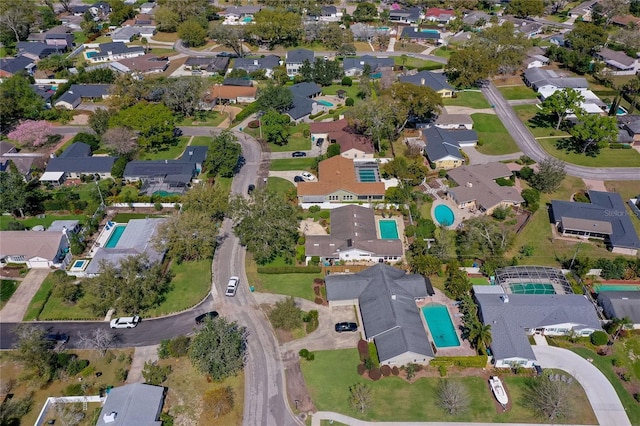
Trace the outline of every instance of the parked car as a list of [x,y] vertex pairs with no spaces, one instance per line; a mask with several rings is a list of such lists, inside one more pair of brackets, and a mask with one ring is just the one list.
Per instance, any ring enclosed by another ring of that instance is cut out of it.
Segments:
[[248,185],[247,193],[250,194],[255,190],[255,185],[253,184],[249,184],[251,185]]
[[233,276],[229,279],[225,295],[229,297],[234,297],[236,294],[239,281],[239,277]]
[[174,128],[173,131],[173,135],[174,137],[178,137],[182,136],[183,132],[180,128]]
[[131,317],[122,317],[111,320],[110,325],[111,329],[116,329],[135,328],[141,320],[139,316],[133,316]]
[[312,174],[308,172],[302,172],[300,176],[305,180],[307,181],[311,181],[315,180],[315,176]]
[[221,52],[216,55],[219,57],[224,57],[233,58],[237,58],[238,56],[237,54],[228,52]]
[[324,142],[324,138],[318,138],[316,142],[316,146],[320,147],[321,146],[322,146]]
[[297,151],[292,153],[292,157],[306,157],[307,154],[305,152],[299,151]]
[[204,323],[207,319],[214,319],[219,316],[218,312],[216,311],[210,311],[197,316],[195,319],[196,324],[200,324]]
[[294,182],[303,182],[305,181],[303,177],[298,175],[294,177]]
[[62,333],[49,333],[44,336],[45,341],[46,340],[52,342],[55,344],[64,344],[68,342],[69,338],[70,337],[66,334]]
[[335,331],[338,332],[344,332],[346,331],[353,332],[357,331],[358,328],[356,323],[352,322],[343,322],[339,323],[335,323]]

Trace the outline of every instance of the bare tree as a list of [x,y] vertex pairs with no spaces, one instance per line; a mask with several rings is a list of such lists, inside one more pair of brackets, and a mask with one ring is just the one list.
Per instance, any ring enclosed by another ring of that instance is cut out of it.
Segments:
[[138,150],[137,137],[136,131],[123,127],[116,127],[107,130],[102,137],[104,143],[108,148],[121,155],[127,155]]
[[104,356],[108,350],[116,344],[116,337],[114,333],[103,328],[98,328],[93,330],[90,334],[86,336],[82,334],[79,335],[80,342],[80,346],[86,349],[93,349],[99,351],[100,356]]
[[33,3],[28,1],[14,0],[5,0],[0,3],[0,27],[4,27],[12,32],[16,38],[16,42],[26,39],[29,33],[29,27],[35,21],[33,12],[35,8]]
[[527,401],[531,408],[550,421],[554,421],[565,417],[569,415],[571,411],[571,399],[568,394],[570,386],[568,383],[560,380],[551,380],[551,376],[546,375],[535,380],[531,385],[526,393],[525,401]]
[[461,382],[448,380],[442,380],[439,385],[437,391],[439,400],[438,402],[439,406],[445,410],[449,415],[457,415],[464,411],[469,407],[470,401],[469,395],[466,387]]
[[357,383],[349,388],[350,393],[349,402],[352,408],[358,412],[363,413],[367,411],[372,401],[371,390],[366,384],[362,383]]
[[56,419],[60,421],[63,426],[76,426],[81,423],[85,416],[80,403],[73,403],[55,402],[53,406],[56,414]]

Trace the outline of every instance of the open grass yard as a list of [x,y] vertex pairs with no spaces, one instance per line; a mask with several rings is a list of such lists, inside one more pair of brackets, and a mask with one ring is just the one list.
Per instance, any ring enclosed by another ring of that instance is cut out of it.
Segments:
[[[98,395],[101,388],[104,389],[108,386],[119,386],[123,384],[116,379],[116,370],[120,368],[129,369],[130,363],[130,358],[133,354],[133,348],[123,350],[111,350],[116,357],[109,362],[107,357],[100,357],[97,351],[81,350],[74,350],[69,352],[76,354],[79,359],[85,359],[89,361],[87,369],[103,373],[97,378],[94,372],[83,377],[82,373],[69,377],[65,375],[62,379],[55,380],[43,388],[20,378],[23,371],[21,365],[11,360],[9,356],[3,356],[0,365],[3,383],[16,379],[16,385],[11,392],[17,400],[26,397],[31,391],[33,393],[31,410],[21,419],[20,424],[27,425],[34,425],[47,397],[62,396],[64,391],[68,386],[80,383],[86,388],[85,395]],[[101,408],[99,404],[89,404],[84,418],[77,426],[88,426],[95,425]],[[46,419],[55,418],[50,414],[54,410],[49,410]],[[78,382],[81,377],[83,382]],[[57,420],[55,424],[60,424]]]
[[210,146],[211,143],[213,138],[208,136],[194,136],[192,140],[191,145],[196,146]]
[[51,291],[53,287],[53,282],[51,279],[52,274],[49,274],[45,279],[36,293],[32,299],[29,304],[26,312],[24,316],[23,321],[30,321],[37,320],[46,302],[50,295]]
[[227,116],[227,114],[216,111],[208,111],[194,117],[186,117],[179,122],[176,126],[194,126],[215,127],[222,123]]
[[357,97],[358,91],[359,93],[358,84],[355,80],[352,86],[343,86],[339,84],[334,84],[330,86],[323,87],[322,90],[323,95],[337,95],[338,90],[344,90],[346,93],[345,99],[348,97],[354,99],[355,102],[362,101]]
[[[257,292],[280,294],[302,298],[312,301],[316,298],[312,287],[314,278],[322,278],[322,274],[302,274],[298,273],[290,274],[261,274],[257,272],[258,266],[251,255],[248,252],[245,263],[249,285],[254,287]],[[268,266],[286,266],[287,264],[283,258],[278,258]]]
[[[222,382],[209,382],[204,375],[197,371],[192,365],[187,356],[182,358],[159,360],[159,366],[171,365],[172,371],[163,385],[168,388],[164,407],[174,418],[175,425],[242,425],[242,416],[244,401],[244,376],[242,372],[237,376],[228,378]],[[203,398],[208,390],[229,386],[234,390],[234,407],[230,414],[214,419],[212,413],[204,411]]]
[[2,279],[0,282],[0,310],[12,296],[19,285],[19,281]]
[[117,213],[115,217],[111,221],[118,223],[127,223],[131,220],[136,219],[155,218],[166,217],[163,215],[152,215],[141,213]]
[[536,139],[542,148],[554,157],[566,162],[578,165],[590,167],[638,167],[640,164],[640,153],[633,149],[618,149],[602,148],[597,156],[593,157],[580,153],[568,152],[564,149],[558,149],[557,144],[564,138],[550,138],[548,139]]
[[230,192],[233,181],[233,178],[217,177],[215,179],[214,186],[220,188],[224,189],[228,192]]
[[270,170],[273,171],[304,170],[311,171],[315,165],[316,159],[309,157],[301,157],[303,158],[279,159],[272,159],[270,165]]
[[267,188],[276,192],[280,193],[284,195],[291,189],[295,189],[295,185],[290,181],[286,179],[277,177],[269,177],[267,183]]
[[503,96],[508,100],[537,99],[537,93],[530,88],[523,84],[518,86],[504,86],[502,87],[498,86],[498,89]]
[[454,50],[456,49],[451,49],[445,46],[441,46],[436,49],[432,52],[433,55],[446,58],[450,58],[451,54],[456,51]]
[[395,48],[397,51],[401,51],[409,53],[420,53],[427,49],[427,46],[417,43],[408,42],[403,40],[400,40],[396,43]]
[[470,115],[474,123],[474,130],[478,133],[478,137],[480,142],[476,148],[481,153],[489,155],[500,155],[518,152],[519,148],[500,120],[496,115],[480,113]]
[[536,105],[518,105],[513,107],[513,109],[521,121],[525,124],[535,138],[541,137],[560,136],[569,136],[569,134],[562,130],[556,130],[553,124],[548,122],[539,120],[535,118],[540,110]]
[[[291,127],[290,126],[288,142],[286,145],[279,145],[272,143],[267,143],[272,152],[281,152],[298,151],[311,150],[311,141],[309,137],[305,137],[303,131],[310,128],[308,123],[302,123]],[[253,129],[246,126],[242,131],[257,139],[260,139],[260,128]]]
[[490,108],[491,106],[480,91],[458,91],[455,98],[443,98],[443,102],[445,106],[459,106],[477,109]]
[[173,42],[177,41],[178,37],[177,33],[175,32],[171,33],[163,32],[156,32],[158,33],[154,34],[152,38],[156,41],[167,42]]
[[178,137],[178,143],[165,149],[159,151],[153,152],[146,152],[141,155],[141,160],[154,160],[175,159],[181,156],[185,149],[189,141],[190,137],[186,136]]
[[[513,407],[507,412],[498,409],[485,378],[477,376],[457,377],[448,380],[463,382],[470,396],[470,405],[468,410],[455,417],[448,415],[438,406],[437,387],[441,379],[437,377],[421,378],[412,383],[407,383],[403,378],[390,376],[374,382],[357,375],[356,368],[359,360],[357,349],[329,351],[315,351],[315,361],[301,361],[301,368],[309,391],[318,410],[334,411],[365,420],[386,421],[447,421],[500,423],[507,422],[538,423],[542,420],[537,417],[523,404],[524,394],[529,378],[520,376],[506,377],[505,382]],[[580,386],[576,384],[570,397],[575,405],[574,415],[562,420],[575,424],[595,424],[596,420],[591,410],[584,409],[588,402]],[[369,411],[361,414],[351,409],[348,402],[350,385],[364,382],[371,388],[372,400]],[[406,372],[400,372],[401,377],[405,377]]]
[[[441,69],[444,65],[435,61],[425,60],[419,58],[407,56],[404,66],[416,69],[426,67],[430,69]],[[397,65],[403,65],[403,58],[400,56],[393,56],[394,62]],[[423,50],[427,48],[424,46]]]
[[87,218],[83,215],[59,215],[45,214],[44,218],[33,217],[29,217],[25,219],[16,218],[11,216],[0,216],[0,231],[6,230],[10,222],[18,222],[29,229],[37,225],[41,225],[48,228],[54,220],[78,220],[82,222]]

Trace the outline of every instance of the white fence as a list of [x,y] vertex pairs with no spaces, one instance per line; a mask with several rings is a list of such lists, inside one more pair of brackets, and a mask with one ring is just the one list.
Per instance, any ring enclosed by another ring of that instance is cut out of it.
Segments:
[[[151,208],[155,207],[155,203],[115,203],[110,205],[106,207],[132,208]],[[163,208],[174,208],[176,204],[180,205],[181,207],[181,203],[164,203],[160,203]]]
[[80,396],[58,397],[48,397],[34,425],[35,426],[41,426],[43,423],[47,413],[48,409],[52,407],[57,403],[102,403],[106,398],[98,396]]

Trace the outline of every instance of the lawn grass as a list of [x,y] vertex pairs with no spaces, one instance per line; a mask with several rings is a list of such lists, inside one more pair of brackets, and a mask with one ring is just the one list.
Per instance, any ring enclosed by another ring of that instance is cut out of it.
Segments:
[[[267,143],[272,152],[281,152],[300,151],[311,150],[311,141],[309,137],[304,137],[304,129],[309,129],[309,123],[301,123],[290,128],[288,142],[286,145],[279,145],[272,143]],[[244,127],[243,132],[246,133],[256,139],[260,139],[260,128],[253,129],[248,127]]]
[[[424,60],[419,58],[407,56],[406,61],[404,64],[405,67],[418,68],[428,67],[430,69],[439,69],[444,67],[444,64],[437,62],[428,60]],[[402,65],[403,58],[400,56],[393,56],[394,62],[397,65]]]
[[127,223],[131,220],[135,219],[156,218],[165,217],[162,215],[152,215],[141,213],[117,213],[115,217],[112,220],[113,222],[118,223]]
[[66,303],[62,298],[57,296],[52,293],[49,297],[37,319],[42,321],[57,320],[90,320],[103,319],[103,316],[95,315],[88,307],[82,307],[80,301],[73,304]]
[[451,54],[456,50],[452,49],[449,49],[449,48],[445,46],[441,46],[436,49],[432,52],[433,55],[446,58],[450,58]]
[[215,111],[209,111],[205,114],[201,114],[200,116],[191,117],[187,117],[183,118],[180,122],[178,122],[177,126],[188,126],[215,127],[222,123],[227,116],[226,112],[225,114]]
[[33,217],[29,217],[25,219],[15,218],[11,216],[0,216],[0,231],[7,230],[9,223],[15,221],[20,223],[29,229],[37,225],[41,225],[48,228],[54,220],[78,220],[82,222],[87,218],[83,215],[58,215],[46,214],[44,218]]
[[0,282],[0,310],[12,296],[19,285],[19,281],[2,279]]
[[456,93],[456,98],[443,98],[443,102],[445,106],[459,106],[471,108],[475,109],[479,109],[490,108],[491,106],[480,91],[460,91]]
[[[330,351],[315,351],[315,361],[301,361],[301,368],[311,396],[318,410],[338,412],[365,420],[382,421],[447,421],[500,423],[504,422],[519,423],[539,423],[540,419],[521,403],[529,379],[525,377],[505,377],[505,383],[512,401],[512,409],[507,412],[498,411],[488,386],[483,377],[456,377],[449,380],[462,382],[468,391],[470,399],[469,409],[453,418],[444,412],[438,405],[437,388],[441,378],[421,378],[410,384],[401,378],[391,376],[375,382],[365,379],[358,375],[355,366],[360,362],[356,348]],[[357,383],[365,383],[370,387],[372,400],[367,412],[360,414],[349,407],[349,387]],[[573,416],[562,420],[577,424],[594,424],[596,420],[591,410],[576,409]],[[572,388],[570,397],[576,408],[585,406],[588,402],[578,383]],[[401,404],[402,410],[396,409]]]
[[579,153],[569,152],[557,148],[556,144],[561,138],[551,138],[547,139],[536,139],[540,146],[552,156],[566,162],[578,165],[590,167],[638,167],[640,164],[640,153],[633,149],[618,149],[602,148],[597,156],[593,157]]
[[315,297],[312,287],[314,278],[322,278],[322,274],[310,274],[295,273],[291,274],[257,274],[257,279],[250,284],[255,287],[257,291],[261,292],[279,294],[301,298],[314,301]]
[[215,187],[224,189],[228,192],[230,192],[233,181],[233,178],[217,177],[215,179],[214,185]]
[[140,160],[154,160],[175,159],[181,156],[185,149],[189,141],[190,137],[186,136],[178,137],[178,144],[171,146],[166,149],[155,152],[146,152],[141,156]]
[[552,126],[547,125],[545,122],[539,122],[533,118],[541,111],[536,105],[518,105],[513,107],[513,110],[519,118],[527,127],[534,137],[539,138],[539,137],[564,136],[569,136],[569,133],[561,130],[557,130]]
[[470,277],[469,280],[473,285],[488,285],[490,284],[487,278],[485,277]]
[[209,146],[212,142],[213,138],[209,136],[194,136],[191,143],[192,146]]
[[517,86],[504,86],[502,87],[498,86],[498,89],[503,96],[507,100],[535,99],[537,98],[537,93],[530,88],[525,85],[521,85]]
[[152,38],[156,41],[165,42],[173,42],[177,41],[178,37],[177,33],[175,32],[170,33],[166,32],[156,32],[158,33],[154,34]]
[[476,148],[481,153],[489,155],[498,155],[514,153],[519,151],[519,148],[500,120],[496,115],[480,113],[476,113],[471,115],[474,125],[474,130],[478,133],[478,137],[480,142]]
[[316,159],[309,157],[301,157],[303,158],[279,159],[272,159],[270,165],[270,170],[273,171],[304,170],[311,171],[315,165]]
[[278,177],[269,177],[267,183],[267,187],[268,189],[282,194],[286,194],[290,189],[295,189],[295,185],[290,181],[286,179]]
[[83,31],[75,31],[77,32],[73,32],[74,39],[73,40],[74,44],[77,46],[78,46],[85,43],[87,40],[87,38]]
[[324,87],[322,89],[322,95],[329,95],[336,96],[338,90],[344,90],[346,93],[345,98],[353,98],[355,103],[362,100],[357,96],[359,91],[357,81],[351,86],[343,86],[339,84],[334,84],[330,86]]

